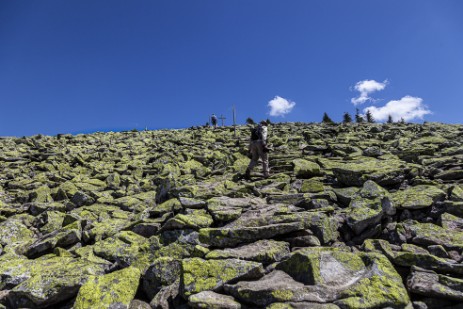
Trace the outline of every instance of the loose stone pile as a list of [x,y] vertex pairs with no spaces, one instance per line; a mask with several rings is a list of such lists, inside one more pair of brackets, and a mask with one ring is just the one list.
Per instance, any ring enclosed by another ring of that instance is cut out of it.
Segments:
[[241,179],[248,163],[247,152],[248,126],[237,127],[236,138],[231,128],[170,130],[28,137],[0,139],[0,307],[11,308],[384,308],[463,308],[463,248],[463,126],[438,124],[371,124],[331,125],[287,123],[271,126],[269,131],[274,150],[270,155],[271,177],[265,180],[256,169],[251,181]]

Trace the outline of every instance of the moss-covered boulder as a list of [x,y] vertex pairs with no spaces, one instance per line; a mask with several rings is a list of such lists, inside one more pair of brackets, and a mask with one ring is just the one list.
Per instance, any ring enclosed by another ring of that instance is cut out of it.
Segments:
[[67,209],[66,210],[66,205],[61,202],[40,203],[33,202],[35,203],[29,203],[29,213],[32,215],[36,216],[42,213],[47,212],[53,211],[65,213]]
[[289,243],[271,240],[261,240],[254,243],[234,248],[229,248],[221,250],[214,250],[206,254],[206,259],[220,259],[235,258],[259,262],[265,264],[269,264],[280,261],[283,259],[288,257],[290,253],[288,244]]
[[10,289],[32,276],[31,267],[34,263],[34,261],[28,259],[24,256],[15,253],[9,252],[7,253],[3,253],[0,257],[0,275],[2,278],[0,285],[0,289]]
[[174,217],[170,219],[163,225],[163,229],[194,229],[199,230],[199,229],[208,227],[212,225],[213,221],[212,216],[204,210],[200,209],[196,210],[190,212],[186,214],[178,214]]
[[450,188],[449,199],[453,201],[463,201],[463,186],[459,185],[461,186],[453,186]]
[[233,297],[221,294],[216,293],[212,291],[204,291],[199,293],[192,295],[188,298],[188,304],[193,308],[199,308],[222,309],[241,309],[242,307],[239,302],[235,301]]
[[[353,308],[363,307],[370,308],[378,305],[367,304],[361,305],[365,302],[357,297],[356,293],[366,289],[370,293],[380,293],[374,302],[383,303],[396,304],[402,302],[405,306],[408,302],[408,296],[404,289],[400,277],[386,258],[381,255],[354,254],[346,251],[325,248],[306,249],[299,252],[295,252],[289,260],[280,264],[277,268],[283,269],[294,276],[294,277],[307,283],[326,284],[332,287],[341,286],[341,290],[340,295],[352,296],[352,299],[345,299],[341,296],[341,300],[334,301],[337,305]],[[297,271],[303,265],[308,266],[307,271]],[[358,275],[360,280],[352,280]],[[375,280],[378,285],[371,285]],[[388,295],[387,290],[395,295]],[[372,274],[367,269],[373,269]],[[333,267],[334,263],[339,266]],[[349,284],[345,285],[346,282],[350,282]]]
[[235,284],[226,284],[224,287],[226,292],[234,297],[241,302],[251,304],[256,307],[263,307],[271,304],[277,302],[306,301],[323,303],[335,301],[335,295],[331,290],[322,288],[318,286],[306,286],[302,283],[295,280],[289,275],[282,271],[277,270],[268,274],[256,281],[241,281]]
[[19,218],[12,217],[0,223],[0,244],[4,246],[16,244],[26,244],[32,242],[34,239],[35,234],[24,223],[24,221]]
[[[341,250],[326,250],[323,248],[320,247],[316,248],[308,248],[296,251],[292,253],[289,259],[279,264],[276,268],[282,270],[291,275],[294,279],[307,285],[317,285],[324,284],[332,286],[337,285],[343,285],[354,277],[362,276],[365,270],[365,266],[360,256]],[[331,266],[336,265],[336,267]]]
[[148,268],[142,277],[143,290],[150,300],[164,287],[166,287],[172,284],[179,278],[181,271],[181,260],[170,257],[162,257],[155,260]]
[[427,297],[431,297],[442,298],[462,302],[463,300],[463,294],[462,290],[463,286],[463,280],[458,278],[454,278],[436,273],[436,272],[413,266],[412,267],[412,271],[407,280],[407,286],[411,292]]
[[31,244],[25,253],[29,257],[35,257],[40,256],[47,253],[51,253],[55,247],[68,247],[77,243],[81,241],[82,230],[81,226],[80,221],[76,221],[58,230],[45,235],[43,238],[39,238],[38,240]]
[[324,191],[324,186],[322,182],[318,180],[308,179],[310,180],[304,180],[302,183],[300,190],[300,192],[305,193],[315,193]]
[[447,194],[437,187],[428,185],[417,185],[419,186],[408,187],[407,189],[398,191],[392,194],[392,200],[395,206],[400,208],[411,209],[417,209],[426,208],[431,206],[437,201],[443,200]]
[[207,202],[207,208],[209,212],[212,216],[215,221],[221,223],[227,223],[231,221],[239,218],[242,213],[248,211],[246,210],[257,208],[266,204],[266,202],[264,199],[252,197],[236,198],[229,197],[225,196],[211,198]]
[[413,237],[413,242],[417,244],[428,245],[440,245],[447,246],[463,245],[463,232],[455,231],[450,233],[445,229],[438,225],[430,223],[417,223],[406,225],[406,229],[412,233]]
[[177,198],[173,198],[164,202],[149,209],[148,210],[150,214],[151,217],[156,218],[161,216],[167,213],[175,213],[180,212],[183,208],[180,202]]
[[440,179],[449,181],[450,180],[459,180],[463,179],[463,170],[459,169],[461,170],[449,170],[443,171],[434,176],[435,179]]
[[49,187],[47,186],[42,186],[31,192],[30,197],[31,201],[39,203],[46,203],[54,201],[51,195],[51,191]]
[[[374,226],[380,222],[383,216],[383,213],[381,208],[372,207],[372,204],[367,200],[358,199],[354,201],[357,207],[350,207],[347,214],[347,219],[346,221],[349,227],[353,230],[356,235],[359,235],[368,228]],[[358,206],[362,204],[364,206]]]
[[81,286],[92,276],[102,275],[108,268],[106,264],[99,264],[88,261],[84,259],[78,259],[70,257],[57,257],[53,255],[30,263],[24,264],[22,281],[12,289],[8,295],[9,301],[15,309],[24,307],[35,308],[49,307],[68,299],[74,298],[77,294]]
[[333,168],[333,172],[340,183],[346,186],[361,186],[366,180],[372,180],[383,186],[389,186],[399,184],[405,179],[405,175],[408,171],[406,163],[398,160],[382,160],[373,158],[366,157],[352,162],[339,163]]
[[346,207],[349,205],[353,197],[358,193],[359,189],[358,187],[346,187],[344,188],[333,188],[333,191],[336,195],[337,199],[339,202],[341,206]]
[[352,229],[356,235],[361,235],[364,231],[371,232],[373,227],[380,223],[384,215],[394,215],[396,211],[391,202],[388,191],[383,188],[371,180],[367,180],[356,194],[352,196],[349,205],[349,207],[346,212],[346,224]]
[[395,265],[406,267],[416,266],[430,270],[461,275],[463,273],[463,269],[462,265],[451,260],[432,255],[427,250],[420,247],[407,244],[404,244],[400,247],[394,249],[392,245],[387,241],[378,239],[374,240],[369,239],[364,242],[365,251],[379,252],[387,256],[390,261]]
[[443,213],[440,218],[442,227],[447,230],[452,230],[463,231],[463,218],[458,217],[448,213]]
[[210,169],[206,167],[202,164],[199,162],[195,160],[190,160],[180,164],[180,168],[182,173],[187,174],[193,174],[197,177],[203,177],[210,173]]
[[211,244],[213,246],[222,248],[227,247],[232,247],[242,243],[248,243],[263,239],[269,239],[279,235],[283,235],[292,232],[305,229],[302,222],[293,222],[289,223],[273,224],[256,227],[219,228],[205,228],[200,230],[199,233],[200,240],[205,243]]
[[[277,269],[285,271],[294,279],[307,285],[323,286],[327,293],[331,290],[334,303],[342,308],[371,308],[402,304],[404,308],[409,302],[408,295],[400,277],[386,257],[382,255],[360,253],[356,254],[341,250],[326,248],[308,248],[294,252],[288,260],[278,264]],[[375,293],[375,297],[369,297],[367,302],[362,295],[371,295]],[[291,295],[288,300],[294,300]]]
[[237,259],[211,260],[205,260],[198,258],[192,258],[182,260],[181,290],[182,294],[186,298],[193,294],[208,290],[214,290],[231,281],[236,281],[242,279],[257,279],[263,276],[264,270],[261,263],[248,261],[244,261]]
[[77,207],[80,207],[86,205],[91,205],[95,203],[95,199],[90,195],[82,191],[77,191],[72,197],[70,201]]
[[130,303],[134,298],[138,288],[140,276],[140,272],[137,268],[129,267],[109,274],[90,277],[88,281],[80,288],[73,308],[77,309],[92,308],[129,308]]
[[95,255],[109,261],[122,263],[124,265],[138,265],[136,262],[141,258],[140,254],[149,249],[149,240],[141,236],[130,231],[124,231],[114,236],[110,237],[93,244],[93,251]]
[[302,159],[296,159],[292,161],[292,163],[294,167],[294,174],[299,178],[310,178],[316,176],[320,176],[322,173],[320,167],[317,163]]

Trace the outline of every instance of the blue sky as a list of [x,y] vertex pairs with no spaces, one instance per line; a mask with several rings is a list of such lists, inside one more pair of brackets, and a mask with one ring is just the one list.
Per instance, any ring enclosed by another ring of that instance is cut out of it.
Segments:
[[231,124],[232,106],[236,107],[238,123],[243,123],[248,116],[256,120],[319,122],[326,111],[335,121],[340,121],[344,112],[354,114],[357,107],[362,113],[368,106],[379,119],[391,113],[398,117],[403,112],[410,121],[436,121],[450,123],[462,123],[463,107],[463,1],[457,0],[309,0],[162,0],[107,1],[81,0],[53,0],[33,1],[2,0],[0,6],[0,136],[69,133],[132,129],[181,128],[204,124],[211,113],[227,117],[225,124]]

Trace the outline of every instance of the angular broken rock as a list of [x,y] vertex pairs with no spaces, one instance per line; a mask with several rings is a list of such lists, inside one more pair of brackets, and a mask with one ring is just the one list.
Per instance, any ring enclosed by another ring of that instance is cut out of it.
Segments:
[[172,284],[180,277],[181,269],[181,260],[169,257],[160,257],[153,262],[146,270],[142,277],[142,286],[145,293],[150,300],[164,287],[166,287]]
[[399,208],[412,209],[417,209],[426,208],[432,206],[436,201],[440,201],[444,199],[446,195],[446,193],[440,189],[435,186],[425,185],[417,185],[419,186],[409,187],[402,191],[398,191],[392,194],[392,199],[395,206]]
[[443,298],[463,302],[463,280],[460,279],[438,274],[436,272],[412,266],[412,271],[407,280],[407,287],[409,288],[410,292],[429,297]]
[[92,277],[80,288],[73,308],[77,309],[94,308],[128,308],[128,307],[134,298],[138,287],[140,276],[140,271],[132,266],[124,269],[100,276]]
[[[394,306],[407,306],[410,302],[408,295],[401,278],[396,272],[386,257],[376,254],[355,254],[340,250],[325,248],[308,248],[294,252],[288,260],[279,264],[276,270],[257,281],[241,281],[236,284],[225,284],[225,290],[241,301],[258,306],[266,306],[275,302],[302,302],[333,303],[342,308],[372,308]],[[376,295],[365,300],[362,295]]]
[[[426,250],[416,246],[412,247],[409,245],[405,246],[406,244],[402,245],[402,247],[396,248],[384,240],[372,240],[370,239],[365,241],[364,246],[364,251],[369,251],[380,252],[388,257],[389,260],[395,265],[406,267],[416,266],[430,270],[433,270],[446,273],[451,273],[460,275],[463,274],[463,265],[452,260],[442,258],[432,255]],[[400,250],[402,249],[408,249],[406,250]]]
[[269,239],[277,236],[304,229],[302,222],[293,222],[291,223],[286,223],[266,225],[257,227],[215,228],[206,228],[199,231],[200,240],[204,243],[208,243],[212,246],[222,248],[235,246],[239,244],[252,242],[263,239]]
[[259,280],[255,281],[241,281],[236,284],[226,284],[224,287],[226,292],[229,293],[237,299],[255,306],[266,306],[275,302],[298,301],[329,302],[336,300],[334,292],[319,286],[306,286],[302,283],[296,281],[289,275],[282,271],[276,270],[266,275]]
[[[72,298],[76,296],[80,288],[87,280],[93,276],[103,275],[108,268],[107,265],[95,263],[82,259],[77,259],[70,257],[49,257],[27,264],[27,269],[22,268],[22,275],[21,282],[12,289],[7,297],[10,303],[14,308],[31,307],[49,307],[62,301]],[[21,268],[16,270],[18,272]]]
[[353,162],[345,163],[341,163],[336,167],[332,169],[339,182],[346,186],[361,186],[366,180],[372,180],[382,186],[389,186],[399,184],[405,179],[405,175],[408,171],[406,163],[398,160],[393,161],[391,160],[381,160],[368,157],[363,157]]
[[221,250],[213,250],[206,255],[206,259],[220,259],[235,258],[258,262],[265,264],[269,264],[280,261],[290,256],[289,246],[288,243],[272,240],[259,240],[257,242],[234,248],[229,248]]
[[243,279],[257,279],[263,276],[264,270],[261,263],[246,261],[235,259],[213,260],[205,260],[198,258],[182,259],[181,290],[182,295],[186,298],[193,294],[208,290],[215,290],[221,287],[226,283]]
[[303,159],[296,159],[291,162],[293,163],[294,169],[294,173],[296,177],[301,178],[310,178],[316,176],[322,175],[320,167],[317,163],[308,161]]
[[256,205],[265,205],[265,200],[254,198],[232,198],[224,196],[220,197],[215,197],[207,201],[207,208],[216,222],[228,222],[237,219],[242,213],[244,211]]
[[188,304],[193,308],[203,308],[224,309],[241,309],[241,304],[234,299],[233,297],[216,293],[212,291],[204,291],[199,293],[191,295],[188,299]]

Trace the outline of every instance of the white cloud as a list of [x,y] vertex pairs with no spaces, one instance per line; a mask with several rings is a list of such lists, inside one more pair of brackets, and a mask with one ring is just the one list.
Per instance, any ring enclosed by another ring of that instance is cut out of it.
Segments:
[[384,90],[386,86],[388,83],[387,79],[381,83],[374,80],[364,80],[356,83],[357,84],[353,87],[356,91],[360,92],[359,96],[351,99],[351,102],[355,105],[363,104],[364,103],[368,101],[373,101],[375,100],[368,96],[374,92]]
[[294,107],[296,103],[283,98],[278,96],[274,96],[276,97],[268,102],[268,106],[270,107],[270,116],[283,116],[291,112]]
[[423,100],[418,97],[406,96],[398,100],[393,100],[388,102],[385,106],[381,107],[372,106],[368,107],[363,110],[366,114],[366,110],[370,110],[375,120],[380,121],[386,121],[389,115],[393,116],[392,117],[393,121],[398,121],[402,118],[406,121],[417,119],[423,119],[424,115],[431,114],[433,113],[423,104]]

